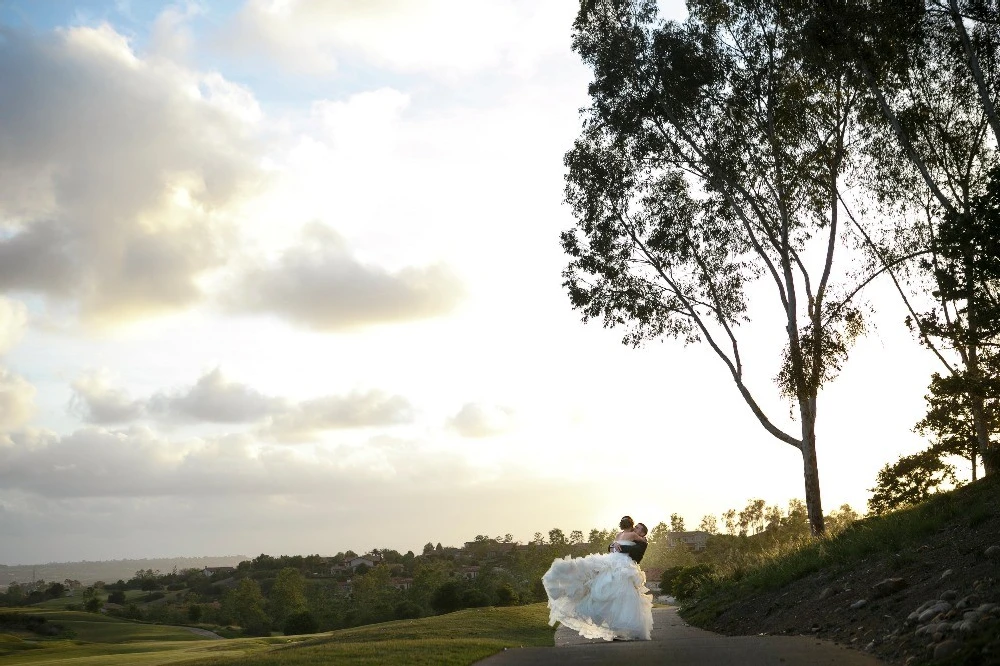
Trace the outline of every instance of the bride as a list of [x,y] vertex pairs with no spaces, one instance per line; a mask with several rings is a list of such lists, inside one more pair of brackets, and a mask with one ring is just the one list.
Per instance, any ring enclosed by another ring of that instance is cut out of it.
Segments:
[[[559,622],[589,639],[599,638],[609,641],[616,639],[634,639],[649,640],[652,626],[652,598],[645,585],[645,575],[629,555],[623,552],[611,552],[603,554],[592,554],[577,558],[569,556],[555,560],[542,579],[548,598],[551,625]],[[620,522],[621,530],[611,548],[634,545],[639,541],[645,541],[644,525],[637,530],[631,518],[625,515]]]

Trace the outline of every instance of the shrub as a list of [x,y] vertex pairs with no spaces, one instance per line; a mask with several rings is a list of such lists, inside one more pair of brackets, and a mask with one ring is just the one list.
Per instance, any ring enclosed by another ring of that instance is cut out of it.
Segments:
[[460,603],[463,608],[469,608],[484,607],[490,605],[490,600],[485,593],[480,590],[474,588],[470,588],[463,591],[460,596]]
[[495,592],[498,606],[511,606],[519,604],[519,598],[517,593],[509,583],[504,583],[496,588]]
[[405,600],[396,605],[394,609],[394,617],[397,619],[415,619],[421,617],[423,611],[419,604],[409,600]]
[[286,620],[283,627],[283,633],[287,635],[310,634],[318,632],[318,624],[312,613],[307,610],[304,610],[291,614]]

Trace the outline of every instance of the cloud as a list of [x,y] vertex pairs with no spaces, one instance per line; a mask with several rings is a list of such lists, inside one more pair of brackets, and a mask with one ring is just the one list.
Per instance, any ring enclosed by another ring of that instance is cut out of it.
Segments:
[[330,396],[302,402],[282,414],[275,415],[270,424],[261,432],[266,436],[284,442],[314,440],[320,432],[335,429],[397,425],[412,422],[414,410],[408,400],[398,395],[389,395],[379,391],[355,392],[345,396]]
[[471,402],[465,404],[454,417],[448,420],[448,425],[464,437],[473,438],[487,437],[505,433],[514,427],[514,413],[512,409],[504,407]]
[[106,424],[130,422],[143,417],[146,411],[144,401],[131,399],[125,390],[111,386],[106,372],[90,372],[71,383],[73,394],[70,401],[70,412],[78,416],[85,422],[97,424]]
[[35,411],[34,400],[36,390],[34,386],[21,377],[10,373],[6,368],[0,368],[0,431],[7,431],[21,426],[29,420]]
[[228,308],[235,312],[275,314],[305,327],[327,331],[351,330],[372,325],[416,320],[443,315],[454,309],[463,295],[463,288],[457,277],[446,266],[406,267],[393,271],[362,261],[351,252],[345,240],[334,231],[318,223],[311,223],[305,227],[301,243],[285,251],[276,262],[247,269],[236,281],[236,287],[223,297]]
[[203,376],[190,389],[168,393],[162,392],[151,397],[148,402],[148,411],[153,415],[163,419],[175,421],[195,421],[219,423],[252,423],[263,419],[270,415],[285,410],[285,401],[279,398],[267,396],[246,385],[228,380],[223,375],[220,369],[216,368]]
[[516,36],[524,32],[528,17],[520,15],[515,3],[503,0],[470,3],[463,0],[425,0],[419,3],[403,0],[248,0],[223,41],[240,56],[265,56],[280,63],[287,69],[308,74],[328,74],[336,70],[341,61],[361,58],[377,65],[405,72],[435,71],[450,74],[467,74],[497,65],[514,56],[515,46],[521,44]]
[[40,35],[24,33],[0,26],[0,78],[5,84],[0,109],[0,232],[0,289],[34,291],[52,298],[75,300],[86,318],[105,322],[188,306],[203,297],[197,279],[226,261],[225,243],[233,238],[232,217],[247,195],[261,182],[258,141],[260,112],[250,92],[214,74],[203,74],[161,59],[143,59],[133,51],[127,39],[106,24],[96,28],[81,27]]
[[[8,351],[21,339],[27,322],[27,309],[23,303],[19,301],[0,296],[0,354],[4,354]],[[0,266],[2,266],[2,259],[0,259]]]
[[321,433],[332,430],[397,425],[413,422],[414,408],[404,397],[376,390],[354,391],[344,395],[328,395],[297,402],[280,397],[266,395],[248,385],[228,379],[219,368],[215,368],[186,388],[157,392],[145,399],[133,399],[124,389],[113,386],[106,370],[87,372],[71,384],[70,411],[87,423],[99,425],[120,424],[146,420],[175,425],[202,423],[231,424],[262,424],[256,433],[267,440],[285,443],[315,441]]

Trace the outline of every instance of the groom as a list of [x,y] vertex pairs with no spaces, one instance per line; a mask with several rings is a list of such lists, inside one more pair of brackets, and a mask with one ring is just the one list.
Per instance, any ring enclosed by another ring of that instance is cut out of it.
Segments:
[[640,563],[648,546],[648,543],[645,538],[648,532],[648,528],[642,523],[636,523],[633,529],[639,535],[645,539],[641,540],[632,545],[624,545],[616,544],[616,551],[625,553],[638,564]]

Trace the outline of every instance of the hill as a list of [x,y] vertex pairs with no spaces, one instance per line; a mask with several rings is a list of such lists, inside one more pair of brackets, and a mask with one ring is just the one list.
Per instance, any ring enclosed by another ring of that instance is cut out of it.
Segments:
[[694,625],[731,635],[777,634],[806,634],[867,650],[892,663],[1000,664],[1000,487],[1000,478],[987,478],[948,493],[942,493],[915,508],[859,521],[838,536],[774,561],[753,572],[705,585],[698,599],[685,605],[681,614]]
[[127,580],[134,576],[136,571],[150,569],[169,574],[176,566],[176,570],[222,566],[237,566],[240,562],[252,558],[242,555],[188,557],[69,562],[26,565],[0,565],[0,591],[13,582],[25,583],[34,580],[44,580],[50,582],[61,582],[67,579],[80,581],[83,585],[90,585],[97,581],[114,582],[120,579]]

